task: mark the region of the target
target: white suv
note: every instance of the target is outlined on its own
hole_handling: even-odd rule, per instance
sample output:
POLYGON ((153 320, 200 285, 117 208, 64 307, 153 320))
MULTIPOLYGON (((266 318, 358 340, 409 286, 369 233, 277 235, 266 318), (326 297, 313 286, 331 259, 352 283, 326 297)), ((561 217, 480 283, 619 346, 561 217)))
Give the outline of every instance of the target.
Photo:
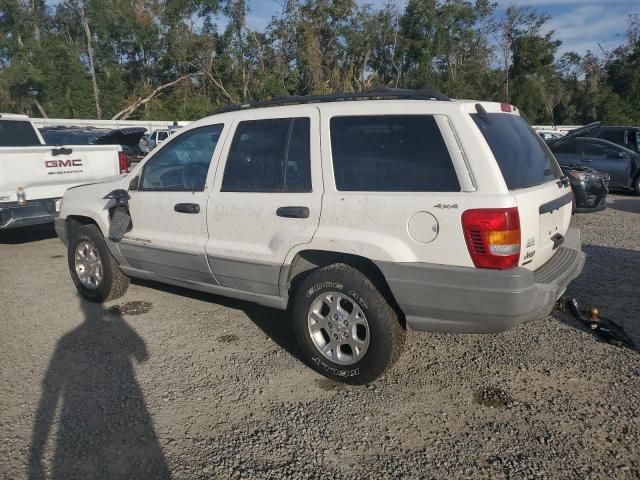
POLYGON ((68 190, 55 228, 68 246, 68 264, 73 281, 84 298, 101 302, 124 295, 130 277, 149 279, 291 310, 296 338, 310 365, 326 376, 351 383, 367 383, 379 376, 398 358, 403 346, 406 327, 423 331, 485 333, 501 331, 548 315, 570 281, 580 274, 584 261, 578 230, 570 228, 572 193, 552 154, 515 107, 498 103, 450 100, 437 92, 382 89, 366 93, 310 98, 299 97, 227 109, 183 128, 124 177, 68 190))

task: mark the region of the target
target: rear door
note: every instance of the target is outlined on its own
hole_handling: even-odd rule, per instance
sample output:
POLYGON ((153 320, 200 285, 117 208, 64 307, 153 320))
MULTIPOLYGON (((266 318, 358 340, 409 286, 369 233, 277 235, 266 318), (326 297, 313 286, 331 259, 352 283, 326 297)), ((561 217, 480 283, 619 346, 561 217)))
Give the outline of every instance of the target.
POLYGON ((572 196, 568 182, 562 182, 563 175, 553 155, 545 143, 531 128, 524 118, 512 113, 490 113, 483 115, 472 114, 473 119, 490 147, 499 166, 508 189, 515 197, 519 212, 521 228, 521 252, 520 265, 535 271, 550 259, 561 244, 569 227, 572 208, 572 196))
POLYGON ((209 239, 206 250, 210 266, 216 278, 222 286, 267 295, 278 295, 280 271, 288 252, 297 245, 310 242, 318 226, 323 192, 320 161, 319 116, 317 107, 297 106, 284 109, 286 113, 274 118, 269 110, 254 110, 237 114, 233 138, 228 141, 223 156, 227 158, 224 167, 217 176, 214 191, 209 201, 208 214, 209 239))

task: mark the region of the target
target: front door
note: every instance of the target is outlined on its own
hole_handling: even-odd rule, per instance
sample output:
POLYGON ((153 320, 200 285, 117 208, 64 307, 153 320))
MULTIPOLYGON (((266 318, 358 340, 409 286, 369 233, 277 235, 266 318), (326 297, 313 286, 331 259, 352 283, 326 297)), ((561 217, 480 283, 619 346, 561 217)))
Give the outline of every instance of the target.
POLYGON ((583 155, 582 164, 586 166, 610 175, 610 186, 614 188, 625 188, 630 186, 631 178, 631 163, 628 156, 624 154, 624 149, 613 144, 596 140, 585 140, 583 143, 583 155))
POLYGON ((224 125, 217 124, 192 128, 177 135, 157 150, 145 163, 141 172, 137 190, 130 190, 129 207, 133 226, 119 244, 120 251, 130 267, 175 278, 211 283, 216 283, 209 269, 205 254, 205 245, 208 237, 206 219, 208 198, 210 194, 214 160, 224 125))
POLYGON ((306 106, 287 107, 287 114, 279 118, 269 118, 269 111, 253 110, 236 115, 232 140, 227 142, 222 157, 227 159, 222 174, 218 174, 207 212, 209 227, 209 239, 206 249, 210 267, 221 286, 267 295, 278 295, 280 270, 288 253, 296 246, 310 242, 318 226, 323 188, 320 163, 319 114, 317 108, 306 106))

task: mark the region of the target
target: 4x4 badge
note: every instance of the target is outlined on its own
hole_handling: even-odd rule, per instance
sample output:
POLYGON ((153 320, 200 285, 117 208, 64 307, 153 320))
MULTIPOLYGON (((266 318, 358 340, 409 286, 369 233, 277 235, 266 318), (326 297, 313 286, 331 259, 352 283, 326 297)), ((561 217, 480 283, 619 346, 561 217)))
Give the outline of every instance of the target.
POLYGON ((433 206, 435 207, 433 208, 450 209, 456 209, 458 208, 458 204, 438 204, 433 206))

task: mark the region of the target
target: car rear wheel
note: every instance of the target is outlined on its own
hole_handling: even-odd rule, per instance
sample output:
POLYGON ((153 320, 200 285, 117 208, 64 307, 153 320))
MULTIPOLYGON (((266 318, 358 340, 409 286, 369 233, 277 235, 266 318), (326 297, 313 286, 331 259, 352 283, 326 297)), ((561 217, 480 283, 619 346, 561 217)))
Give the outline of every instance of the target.
POLYGON ((73 231, 69 239, 68 252, 68 264, 71 277, 79 293, 85 298, 94 302, 102 302, 119 298, 125 293, 129 285, 129 279, 121 272, 117 263, 108 250, 102 234, 96 225, 83 225, 73 231))
POLYGON ((385 372, 400 357, 405 339, 405 330, 390 303, 380 291, 363 273, 345 264, 334 264, 313 271, 300 283, 294 295, 293 318, 296 337, 305 358, 312 367, 326 377, 350 384, 364 384, 373 381, 385 372))

